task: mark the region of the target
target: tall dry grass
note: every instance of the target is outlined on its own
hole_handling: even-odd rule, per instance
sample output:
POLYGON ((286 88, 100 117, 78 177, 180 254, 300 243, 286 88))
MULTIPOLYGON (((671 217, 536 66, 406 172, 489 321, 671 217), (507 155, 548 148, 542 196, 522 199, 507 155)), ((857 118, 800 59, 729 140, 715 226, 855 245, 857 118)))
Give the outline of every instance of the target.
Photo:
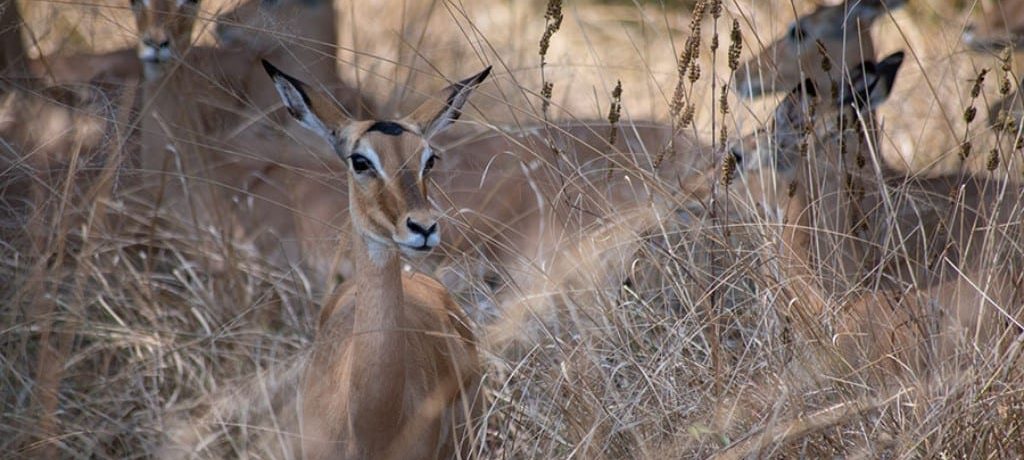
MULTIPOLYGON (((778 222, 762 215, 688 201, 681 189, 687 175, 642 175, 654 198, 629 209, 598 207, 602 216, 554 241, 553 252, 566 255, 537 270, 541 279, 502 298, 488 294, 512 279, 472 279, 463 307, 476 312, 486 366, 485 388, 489 401, 473 456, 509 458, 903 457, 1016 458, 1024 451, 1024 381, 1019 338, 1004 354, 958 349, 959 366, 949 373, 907 372, 881 384, 854 375, 822 375, 813 357, 838 353, 830 340, 806 341, 806 335, 829 336, 826 318, 786 318, 785 276, 767 269, 777 257, 778 222)), ((0 451, 7 457, 125 458, 157 454, 173 433, 199 434, 204 457, 279 457, 287 436, 284 418, 270 410, 289 406, 289 375, 302 363, 322 300, 332 289, 298 268, 271 265, 248 245, 171 213, 155 213, 137 199, 131 113, 101 104, 102 134, 62 146, 53 161, 25 161, 83 126, 72 117, 34 116, 13 102, 3 105, 5 119, 55 125, 44 138, 22 139, 6 128, 0 173, 3 226, 0 231, 0 451)), ((717 21, 707 9, 700 23, 698 75, 691 66, 679 72, 679 58, 692 32, 692 2, 568 2, 560 29, 552 32, 543 70, 537 46, 546 27, 544 2, 337 1, 342 41, 337 52, 341 74, 394 111, 415 106, 442 79, 471 74, 485 63, 494 63, 498 83, 482 88, 462 130, 470 134, 511 132, 553 121, 606 119, 615 100, 621 103, 619 126, 654 120, 680 127, 700 145, 684 162, 707 165, 726 139, 766 126, 774 100, 740 101, 727 93, 729 30, 734 17, 740 24, 746 54, 783 33, 794 14, 809 11, 809 2, 728 2, 717 21), (551 83, 549 109, 542 94, 551 83), (717 32, 718 52, 709 50, 717 32), (621 98, 611 95, 621 81, 621 98)), ((991 91, 1003 71, 992 56, 968 54, 955 44, 954 30, 963 24, 964 12, 941 2, 921 1, 880 24, 881 52, 905 47, 934 85, 912 84, 889 100, 884 129, 903 157, 922 165, 961 144, 930 146, 933 141, 985 135, 979 122, 962 127, 970 82, 980 68, 994 69, 985 91, 991 91)), ((85 3, 22 1, 32 53, 49 54, 116 49, 133 41, 131 14, 121 1, 85 3)), ((228 4, 205 1, 199 41, 211 43, 209 21, 228 4)), ((664 154, 663 146, 647 146, 650 158, 664 154)), ((567 177, 580 177, 579 167, 558 170, 567 177)), ((535 148, 538 159, 556 155, 547 148, 535 148)), ((1024 248, 1008 244, 1004 251, 1021 255, 1024 248)), ((81 114, 81 105, 57 105, 81 114)), ((815 267, 824 281, 831 268, 815 267)))

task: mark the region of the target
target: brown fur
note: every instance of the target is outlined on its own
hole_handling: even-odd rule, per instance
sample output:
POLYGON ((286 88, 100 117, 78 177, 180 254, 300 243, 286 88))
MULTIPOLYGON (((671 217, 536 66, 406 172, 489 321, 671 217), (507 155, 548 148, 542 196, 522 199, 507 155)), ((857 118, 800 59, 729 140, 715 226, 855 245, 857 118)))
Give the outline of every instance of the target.
POLYGON ((450 458, 458 441, 472 435, 467 423, 480 407, 477 392, 480 375, 479 359, 472 335, 463 316, 441 284, 425 275, 403 272, 399 253, 415 250, 409 244, 437 245, 427 235, 436 230, 437 218, 427 201, 427 139, 455 118, 472 89, 487 75, 483 73, 454 86, 451 96, 418 113, 435 114, 424 118, 415 116, 393 122, 401 131, 389 133, 368 130, 375 122, 353 122, 326 103, 323 95, 309 90, 271 66, 267 67, 292 114, 305 126, 324 137, 351 166, 348 180, 354 275, 325 306, 301 389, 301 454, 306 458, 450 458), (425 233, 413 232, 414 224, 423 229, 425 233))
MULTIPOLYGON (((338 45, 337 15, 332 1, 323 0, 282 0, 271 2, 260 0, 249 0, 217 17, 216 33, 220 44, 229 47, 238 47, 255 51, 290 75, 309 83, 331 95, 352 117, 359 118, 368 114, 376 114, 375 105, 364 98, 358 90, 341 80, 337 71, 335 55, 338 45)), ((275 122, 292 124, 284 110, 280 108, 280 101, 275 90, 257 64, 245 72, 249 98, 256 107, 264 110, 278 108, 270 113, 275 122)), ((289 128, 289 133, 294 135, 299 131, 289 128)))
POLYGON ((993 2, 979 2, 978 6, 981 11, 981 19, 969 22, 966 27, 963 38, 965 43, 973 49, 980 51, 996 51, 1005 47, 1020 48, 1024 43, 1024 1, 1018 0, 998 0, 993 2))
MULTIPOLYGON (((994 205, 994 181, 947 177, 918 180, 897 175, 880 164, 886 182, 879 184, 864 177, 862 187, 910 188, 887 197, 896 202, 895 223, 903 228, 889 229, 890 211, 856 200, 820 204, 822 190, 843 190, 836 178, 844 177, 834 171, 837 152, 829 144, 807 158, 799 153, 798 144, 788 144, 779 133, 772 147, 784 149, 773 155, 759 133, 745 139, 738 175, 728 191, 741 202, 775 209, 782 225, 779 234, 779 263, 785 296, 795 301, 794 309, 781 312, 783 316, 814 324, 834 315, 834 339, 847 370, 872 368, 896 372, 907 369, 933 369, 945 365, 959 344, 972 343, 983 349, 1007 338, 1005 332, 1020 326, 1020 312, 1011 310, 1008 317, 997 309, 1018 306, 1020 299, 1013 269, 1005 270, 1016 258, 1003 259, 998 270, 987 269, 993 255, 985 249, 1014 247, 1007 239, 1020 238, 1019 224, 1012 224, 1019 190, 994 205), (909 240, 896 248, 880 242, 881 254, 900 253, 913 270, 890 269, 897 286, 870 278, 871 286, 890 286, 832 304, 832 293, 849 291, 823 288, 814 267, 826 250, 815 250, 813 245, 829 233, 847 234, 851 207, 860 207, 860 215, 876 233, 883 227, 909 240), (932 245, 943 254, 937 265, 924 259, 933 253, 914 251, 913 245, 932 245), (843 221, 842 226, 822 231, 819 222, 843 221), (959 183, 967 196, 950 198, 959 183), (830 219, 820 220, 821 212, 834 212, 841 211, 830 219), (998 222, 1010 224, 995 232, 990 226, 998 222), (951 262, 962 268, 950 269, 951 262)), ((793 133, 794 127, 785 124, 790 117, 797 117, 796 126, 803 127, 803 97, 794 92, 779 106, 773 130, 793 133)), ((836 110, 811 97, 810 104, 816 106, 814 120, 836 120, 836 110)), ((838 129, 827 122, 817 122, 813 132, 819 137, 838 129)), ((867 151, 857 151, 851 146, 845 157, 871 154, 867 151)), ((706 173, 716 181, 721 175, 719 167, 706 173)), ((869 231, 866 242, 877 242, 869 231)), ((871 259, 853 259, 863 265, 871 259)), ((801 129, 794 136, 804 137, 801 129)))
POLYGON ((763 47, 758 54, 740 65, 735 74, 734 89, 743 96, 756 97, 765 93, 787 91, 808 77, 822 88, 829 88, 833 82, 841 82, 847 70, 859 63, 875 57, 874 43, 870 34, 870 27, 877 18, 886 13, 887 8, 897 8, 903 1, 890 1, 884 4, 877 0, 842 1, 837 5, 822 5, 791 24, 784 35, 763 47), (829 71, 824 70, 822 62, 825 55, 830 62, 829 71), (792 36, 795 28, 797 37, 792 36))

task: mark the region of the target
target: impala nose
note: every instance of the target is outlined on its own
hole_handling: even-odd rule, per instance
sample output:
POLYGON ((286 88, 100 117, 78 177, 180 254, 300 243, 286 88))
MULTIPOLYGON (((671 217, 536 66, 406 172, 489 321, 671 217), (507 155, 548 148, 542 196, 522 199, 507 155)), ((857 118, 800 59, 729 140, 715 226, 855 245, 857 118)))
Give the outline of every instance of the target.
POLYGON ((427 250, 437 246, 439 242, 438 224, 434 219, 428 223, 420 222, 409 217, 407 217, 405 224, 411 236, 408 238, 407 245, 418 250, 427 250))
POLYGON ((141 48, 139 58, 145 62, 157 63, 166 61, 170 59, 171 51, 170 53, 171 46, 170 41, 166 39, 159 40, 148 38, 144 38, 142 41, 143 46, 141 48))
POLYGON ((407 218, 406 223, 408 229, 414 233, 422 236, 427 239, 437 231, 437 223, 435 222, 427 227, 422 224, 415 222, 411 218, 407 218))

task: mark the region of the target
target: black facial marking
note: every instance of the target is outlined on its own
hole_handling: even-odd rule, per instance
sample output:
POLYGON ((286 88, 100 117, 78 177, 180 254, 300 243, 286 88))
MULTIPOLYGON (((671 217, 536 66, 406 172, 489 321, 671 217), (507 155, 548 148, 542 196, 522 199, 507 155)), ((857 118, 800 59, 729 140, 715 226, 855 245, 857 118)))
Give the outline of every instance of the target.
POLYGON ((399 124, 391 121, 377 121, 368 128, 366 132, 379 132, 386 135, 393 136, 398 136, 406 132, 405 128, 399 124))

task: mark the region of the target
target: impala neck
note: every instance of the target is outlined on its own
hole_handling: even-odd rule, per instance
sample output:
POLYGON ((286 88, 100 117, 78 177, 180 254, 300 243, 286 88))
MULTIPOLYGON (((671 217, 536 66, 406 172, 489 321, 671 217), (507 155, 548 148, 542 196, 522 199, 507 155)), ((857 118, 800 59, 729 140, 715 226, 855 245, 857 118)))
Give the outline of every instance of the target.
POLYGON ((812 236, 809 231, 810 219, 806 196, 805 184, 798 184, 799 188, 788 202, 787 207, 783 212, 784 220, 778 251, 779 276, 786 299, 789 314, 800 319, 816 320, 819 315, 824 312, 826 305, 825 298, 810 264, 810 248, 812 236))
POLYGON ((369 240, 356 229, 352 250, 356 272, 351 289, 356 299, 350 349, 351 394, 359 395, 350 408, 350 421, 357 431, 362 431, 370 438, 383 435, 382 429, 393 428, 400 424, 395 414, 401 414, 402 398, 405 382, 405 368, 404 361, 407 357, 407 341, 402 283, 401 263, 397 247, 369 240))

